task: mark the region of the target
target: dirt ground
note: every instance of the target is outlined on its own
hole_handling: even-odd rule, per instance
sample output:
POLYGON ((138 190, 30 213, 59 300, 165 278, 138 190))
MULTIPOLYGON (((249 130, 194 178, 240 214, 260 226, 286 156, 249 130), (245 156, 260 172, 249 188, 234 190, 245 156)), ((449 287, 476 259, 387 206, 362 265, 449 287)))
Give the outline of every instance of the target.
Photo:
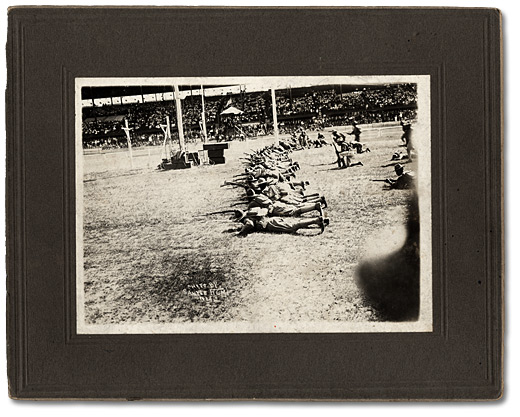
POLYGON ((304 230, 295 235, 255 233, 243 239, 235 236, 237 224, 224 215, 204 216, 209 212, 229 208, 242 194, 241 189, 220 186, 242 170, 240 158, 246 152, 272 142, 272 137, 233 143, 226 153, 227 164, 181 170, 160 171, 153 169, 160 161, 160 148, 134 149, 134 169, 130 168, 127 152, 84 155, 84 274, 85 322, 90 324, 161 323, 243 321, 247 322, 378 321, 382 319, 376 310, 364 300, 355 283, 355 268, 361 259, 391 252, 403 243, 406 208, 410 194, 409 190, 385 190, 384 183, 370 180, 396 177, 389 158, 397 150, 406 151, 400 145, 400 127, 381 130, 365 130, 361 139, 373 151, 357 156, 355 161, 362 161, 364 165, 338 170, 332 146, 293 152, 291 157, 301 164, 296 179, 310 181, 309 191, 324 194, 330 207, 325 212, 331 223, 321 235, 318 229, 304 230))

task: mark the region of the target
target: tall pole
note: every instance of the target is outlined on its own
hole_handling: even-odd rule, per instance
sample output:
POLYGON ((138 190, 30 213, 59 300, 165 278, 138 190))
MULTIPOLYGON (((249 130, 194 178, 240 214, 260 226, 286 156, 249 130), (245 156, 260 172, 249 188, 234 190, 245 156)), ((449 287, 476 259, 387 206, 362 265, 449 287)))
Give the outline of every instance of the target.
MULTIPOLYGON (((171 158, 172 150, 172 140, 171 136, 170 119, 168 115, 166 117, 166 135, 168 139, 169 153, 170 158, 171 158)), ((165 149, 166 151, 166 148, 165 149)))
POLYGON ((272 106, 273 117, 273 121, 275 140, 275 145, 279 145, 279 135, 277 117, 277 110, 275 92, 274 88, 271 88, 272 106))
POLYGON ((125 119, 125 127, 122 129, 124 130, 126 134, 129 152, 130 160, 131 164, 131 168, 133 168, 134 167, 133 162, 133 157, 131 141, 130 136, 130 129, 128 125, 128 119, 125 119))
POLYGON ((185 152, 185 142, 183 128, 182 111, 182 107, 180 95, 178 85, 174 85, 175 96, 176 108, 177 122, 179 138, 179 144, 181 152, 185 152))
POLYGON ((206 122, 205 109, 204 90, 203 85, 201 85, 201 89, 202 107, 202 117, 203 137, 203 141, 206 142, 207 142, 207 131, 206 122))

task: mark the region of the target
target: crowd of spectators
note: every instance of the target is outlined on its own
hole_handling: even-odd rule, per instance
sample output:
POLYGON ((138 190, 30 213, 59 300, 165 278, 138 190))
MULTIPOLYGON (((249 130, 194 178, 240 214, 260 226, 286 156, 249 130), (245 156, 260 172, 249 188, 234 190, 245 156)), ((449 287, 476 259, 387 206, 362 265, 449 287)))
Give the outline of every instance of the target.
MULTIPOLYGON (((120 149, 127 148, 127 140, 125 136, 114 136, 112 137, 95 137, 90 140, 83 143, 85 149, 120 149)), ((136 135, 132 137, 132 147, 154 146, 162 144, 164 137, 158 134, 144 134, 140 135, 136 135)))
POLYGON ((83 136, 100 136, 111 135, 121 130, 121 120, 114 120, 112 121, 100 119, 91 119, 83 122, 82 126, 83 136))
MULTIPOLYGON (((416 113, 417 93, 415 84, 401 84, 365 88, 344 92, 338 87, 319 90, 277 90, 276 95, 279 129, 281 133, 289 133, 300 127, 310 130, 321 130, 328 127, 348 124, 355 120, 360 124, 387 122, 414 118, 416 113)), ((136 146, 156 145, 161 142, 163 136, 160 127, 169 115, 172 133, 176 132, 176 110, 174 101, 152 102, 92 107, 83 108, 83 140, 85 148, 112 148, 127 147, 127 142, 123 128, 126 119, 132 133, 132 144, 136 146)), ((210 139, 221 140, 228 140, 245 135, 249 137, 270 134, 273 130, 270 92, 243 92, 234 96, 205 97, 205 108, 207 131, 210 139), (232 105, 243 111, 239 116, 221 116, 222 111, 232 105)), ((201 138, 201 118, 202 104, 200 96, 188 96, 182 102, 182 110, 185 136, 187 141, 194 141, 201 138)))
POLYGON ((367 110, 380 109, 388 107, 416 105, 417 97, 416 84, 401 84, 375 88, 365 88, 347 92, 342 92, 332 88, 327 90, 306 92, 302 95, 296 96, 291 91, 283 90, 277 93, 277 108, 280 116, 287 116, 312 113, 328 113, 330 112, 363 109, 367 110))

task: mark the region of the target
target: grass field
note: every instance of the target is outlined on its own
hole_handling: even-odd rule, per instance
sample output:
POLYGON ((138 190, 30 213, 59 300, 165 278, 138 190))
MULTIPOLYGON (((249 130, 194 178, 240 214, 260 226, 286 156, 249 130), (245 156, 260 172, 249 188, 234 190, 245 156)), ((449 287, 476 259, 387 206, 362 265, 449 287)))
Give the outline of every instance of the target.
POLYGON ((390 160, 392 153, 399 149, 401 130, 397 127, 380 131, 365 129, 361 139, 373 152, 356 156, 365 165, 339 170, 334 162, 335 156, 332 146, 295 152, 291 156, 302 165, 296 180, 310 180, 309 191, 325 195, 329 205, 325 212, 331 223, 321 235, 318 229, 301 231, 298 235, 252 234, 242 240, 229 230, 238 226, 224 215, 203 216, 208 212, 229 208, 242 194, 242 190, 219 186, 243 170, 239 158, 245 152, 272 142, 271 138, 232 143, 226 154, 227 164, 173 171, 158 171, 153 168, 160 162, 160 148, 134 149, 134 169, 130 169, 127 151, 84 155, 84 275, 85 321, 90 324, 161 323, 243 321, 249 322, 336 321, 378 321, 383 318, 361 295, 354 281, 355 269, 361 259, 388 253, 400 246, 404 239, 405 214, 410 194, 409 190, 385 190, 383 183, 370 181, 395 176, 390 160))

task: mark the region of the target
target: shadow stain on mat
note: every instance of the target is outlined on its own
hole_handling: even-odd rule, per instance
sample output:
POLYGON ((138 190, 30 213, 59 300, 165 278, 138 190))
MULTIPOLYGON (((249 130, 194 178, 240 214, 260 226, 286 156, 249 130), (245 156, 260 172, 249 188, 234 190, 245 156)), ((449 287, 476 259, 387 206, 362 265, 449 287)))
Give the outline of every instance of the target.
POLYGON ((419 214, 417 196, 415 192, 410 199, 407 213, 406 232, 406 238, 402 248, 382 258, 362 261, 356 270, 356 282, 365 297, 379 312, 383 320, 390 321, 414 321, 418 319, 419 311, 420 289, 419 214))

